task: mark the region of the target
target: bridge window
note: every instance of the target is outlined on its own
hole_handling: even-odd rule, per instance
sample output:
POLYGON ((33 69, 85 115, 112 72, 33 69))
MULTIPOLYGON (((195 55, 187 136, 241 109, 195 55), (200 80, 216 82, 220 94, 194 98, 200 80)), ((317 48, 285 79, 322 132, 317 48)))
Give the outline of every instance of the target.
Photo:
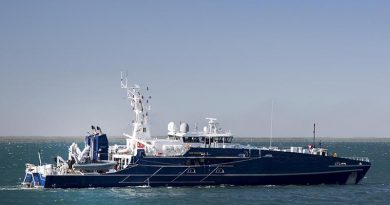
POLYGON ((233 138, 232 136, 228 137, 225 137, 224 142, 227 143, 231 143, 233 138))
POLYGON ((183 142, 186 143, 199 143, 200 141, 199 137, 183 137, 183 142))

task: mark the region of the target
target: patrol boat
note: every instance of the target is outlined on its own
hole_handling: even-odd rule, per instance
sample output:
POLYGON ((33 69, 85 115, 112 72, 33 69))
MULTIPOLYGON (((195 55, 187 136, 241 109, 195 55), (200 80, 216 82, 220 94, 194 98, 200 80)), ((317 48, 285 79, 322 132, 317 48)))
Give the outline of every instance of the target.
POLYGON ((26 164, 25 176, 22 185, 29 187, 60 188, 111 187, 142 186, 168 186, 229 185, 291 185, 342 184, 357 184, 363 179, 371 165, 367 157, 344 157, 328 154, 327 150, 313 146, 307 147, 293 147, 287 148, 246 146, 233 143, 233 136, 229 131, 225 131, 220 128, 216 118, 208 118, 208 124, 201 130, 189 131, 188 123, 181 123, 177 125, 173 122, 168 124, 168 136, 164 139, 151 138, 148 123, 151 96, 147 95, 149 88, 136 85, 131 87, 127 85, 127 79, 121 78, 121 87, 126 89, 128 99, 135 115, 132 135, 125 134, 126 144, 109 146, 107 135, 93 126, 91 134, 85 138, 85 144, 82 151, 74 142, 69 148, 68 160, 56 156, 56 164, 26 164))

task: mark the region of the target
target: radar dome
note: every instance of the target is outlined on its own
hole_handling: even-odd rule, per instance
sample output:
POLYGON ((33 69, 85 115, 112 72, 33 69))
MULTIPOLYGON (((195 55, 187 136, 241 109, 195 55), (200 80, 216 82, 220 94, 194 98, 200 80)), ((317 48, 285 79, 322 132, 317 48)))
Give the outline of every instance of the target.
POLYGON ((205 125, 203 129, 204 133, 208 133, 208 127, 206 126, 205 125))
POLYGON ((189 132, 189 125, 186 123, 181 123, 180 126, 180 131, 181 133, 185 133, 189 132))
POLYGON ((175 132, 176 131, 176 127, 174 122, 169 122, 168 125, 168 131, 171 132, 175 132))

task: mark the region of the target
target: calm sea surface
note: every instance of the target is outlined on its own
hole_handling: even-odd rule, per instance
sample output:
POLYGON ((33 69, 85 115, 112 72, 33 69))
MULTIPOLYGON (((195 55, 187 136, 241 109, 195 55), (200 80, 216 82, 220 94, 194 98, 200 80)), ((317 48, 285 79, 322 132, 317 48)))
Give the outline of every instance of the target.
MULTIPOLYGON (((333 142, 322 141, 323 147, 329 148, 329 152, 337 152, 339 156, 368 156, 373 165, 360 185, 329 185, 307 186, 214 186, 184 187, 179 188, 171 187, 152 188, 146 187, 112 188, 78 189, 23 189, 19 185, 24 175, 25 162, 38 163, 37 150, 42 149, 42 162, 53 163, 53 156, 60 155, 67 158, 67 148, 74 140, 63 138, 38 138, 31 137, 30 139, 10 138, 0 138, 0 204, 103 204, 228 204, 390 204, 390 140, 383 140, 375 142, 347 141, 333 142)), ((276 140, 274 145, 281 147, 298 146, 305 146, 308 141, 286 140, 281 141, 276 140)), ((237 143, 259 146, 267 146, 267 141, 248 139, 235 139, 237 143)), ((122 140, 115 139, 113 143, 118 143, 122 144, 122 140)), ((82 145, 81 137, 77 142, 82 145)))

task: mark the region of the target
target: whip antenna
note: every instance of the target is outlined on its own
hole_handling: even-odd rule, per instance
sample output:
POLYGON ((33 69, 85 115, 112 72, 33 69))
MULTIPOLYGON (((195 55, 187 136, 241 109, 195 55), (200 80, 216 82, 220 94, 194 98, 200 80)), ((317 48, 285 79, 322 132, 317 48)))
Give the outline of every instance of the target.
POLYGON ((272 146, 273 130, 273 113, 274 105, 274 101, 272 100, 271 110, 271 114, 270 129, 270 137, 269 148, 273 147, 272 146))

